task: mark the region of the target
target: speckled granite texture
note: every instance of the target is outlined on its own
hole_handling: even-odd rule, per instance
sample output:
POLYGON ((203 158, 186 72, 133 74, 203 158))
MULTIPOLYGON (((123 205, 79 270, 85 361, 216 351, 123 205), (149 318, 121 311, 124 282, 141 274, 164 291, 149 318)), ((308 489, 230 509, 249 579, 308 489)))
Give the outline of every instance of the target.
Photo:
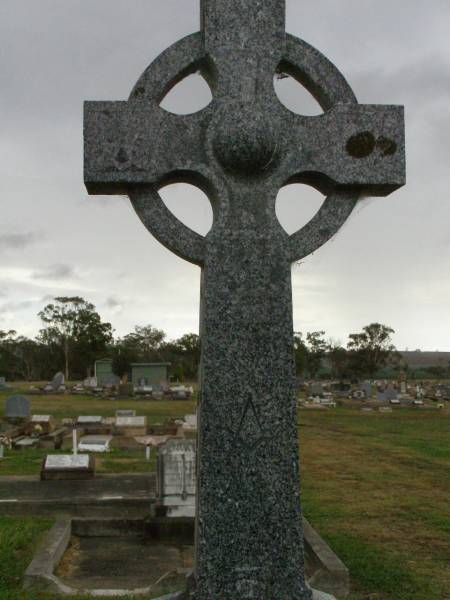
POLYGON ((128 194, 136 211, 148 230, 171 251, 202 268, 201 313, 202 360, 199 440, 196 578, 189 597, 199 600, 310 600, 311 594, 304 581, 296 411, 292 336, 291 263, 309 254, 333 236, 348 217, 361 194, 387 195, 405 183, 403 108, 394 106, 360 105, 342 75, 325 57, 306 43, 285 33, 285 0, 201 0, 202 31, 178 42, 157 58, 138 81, 127 102, 87 102, 85 106, 85 182, 90 194, 128 194), (206 237, 199 236, 176 219, 163 203, 157 189, 176 180, 194 183, 208 194, 214 209, 214 225, 206 237), (286 182, 308 182, 328 195, 316 217, 294 235, 287 235, 276 220, 275 203, 278 191, 286 182), (192 115, 172 115, 158 106, 167 92, 183 77, 200 69, 211 87, 214 99, 208 107, 192 115), (276 70, 290 73, 316 97, 325 113, 317 118, 294 115, 279 102, 272 83, 276 70))

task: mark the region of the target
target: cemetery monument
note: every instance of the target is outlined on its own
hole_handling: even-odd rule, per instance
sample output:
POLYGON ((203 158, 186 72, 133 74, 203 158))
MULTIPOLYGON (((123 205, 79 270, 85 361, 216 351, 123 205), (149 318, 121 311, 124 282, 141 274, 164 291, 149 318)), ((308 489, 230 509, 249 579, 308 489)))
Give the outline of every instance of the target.
POLYGON ((180 40, 158 57, 139 79, 127 101, 85 103, 85 183, 90 194, 126 194, 144 225, 168 249, 202 269, 200 334, 202 345, 199 409, 195 576, 187 596, 196 600, 308 600, 312 593, 305 583, 301 519, 292 310, 291 264, 316 250, 339 230, 362 195, 385 196, 405 184, 403 107, 359 104, 342 74, 319 51, 285 32, 285 0, 201 0, 201 31, 180 40), (172 182, 191 182, 206 192, 213 206, 214 223, 205 238, 189 229, 167 209, 157 191, 172 182), (292 236, 285 233, 275 215, 275 202, 281 186, 295 182, 311 184, 328 197, 311 221, 292 236), (172 115, 159 106, 164 97, 181 79, 199 70, 212 88, 213 100, 207 107, 191 115, 172 115), (325 111, 318 118, 296 115, 283 106, 275 94, 273 80, 276 72, 288 73, 306 87, 325 111))

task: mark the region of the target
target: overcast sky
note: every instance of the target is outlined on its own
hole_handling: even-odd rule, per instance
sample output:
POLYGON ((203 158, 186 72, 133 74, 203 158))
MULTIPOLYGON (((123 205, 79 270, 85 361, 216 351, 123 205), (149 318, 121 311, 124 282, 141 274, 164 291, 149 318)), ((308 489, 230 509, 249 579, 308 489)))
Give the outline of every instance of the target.
MULTIPOLYGON (((159 53, 181 37, 199 29, 199 0, 0 0, 0 329, 16 329, 24 335, 34 336, 41 325, 36 314, 54 295, 80 295, 94 303, 103 318, 112 322, 119 336, 131 331, 136 324, 149 324, 164 329, 170 338, 198 329, 199 270, 162 248, 143 227, 126 198, 87 195, 82 181, 82 106, 84 100, 125 100, 140 74, 159 53)), ((450 1, 436 0, 287 0, 287 29, 321 50, 345 75, 361 103, 404 104, 406 108, 407 146, 407 185, 387 198, 368 199, 360 204, 336 237, 293 269, 294 327, 301 331, 325 330, 328 336, 346 343, 347 335, 376 320, 396 329, 394 341, 399 349, 450 350, 450 292, 449 107, 450 1)), ((194 229, 206 234, 213 218, 208 200, 198 189, 178 184, 161 192, 170 209, 194 229)), ((282 224, 290 233, 309 220, 324 199, 316 192, 298 184, 281 190, 276 211, 282 224)), ((209 102, 209 91, 200 76, 194 76, 175 89, 162 105, 175 112, 192 112, 209 102)), ((296 83, 284 78, 276 85, 281 100, 298 112, 317 115, 321 110, 296 83)))

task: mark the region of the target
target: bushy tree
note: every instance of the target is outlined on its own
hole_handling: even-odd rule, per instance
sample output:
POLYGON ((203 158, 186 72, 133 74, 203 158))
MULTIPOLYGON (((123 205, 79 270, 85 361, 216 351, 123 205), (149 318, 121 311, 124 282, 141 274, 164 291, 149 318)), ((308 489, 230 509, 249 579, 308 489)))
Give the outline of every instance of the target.
POLYGON ((118 345, 129 355, 134 357, 132 361, 139 362, 156 362, 162 360, 160 349, 162 344, 166 337, 166 333, 162 330, 155 328, 150 324, 145 326, 135 326, 134 332, 128 334, 119 340, 118 345))
POLYGON ((38 340, 49 347, 58 348, 62 354, 66 379, 69 379, 71 365, 79 376, 84 376, 89 370, 94 360, 106 352, 107 345, 112 341, 112 327, 110 323, 103 323, 93 304, 80 297, 55 297, 55 302, 47 305, 38 314, 45 326, 40 332, 38 340))
POLYGON ((354 374, 358 376, 362 376, 373 377, 378 370, 390 364, 394 364, 398 360, 400 356, 392 342, 391 336, 396 332, 393 329, 385 325, 378 323, 373 323, 363 328, 362 332, 349 335, 349 341, 347 345, 350 361, 350 367, 354 374))

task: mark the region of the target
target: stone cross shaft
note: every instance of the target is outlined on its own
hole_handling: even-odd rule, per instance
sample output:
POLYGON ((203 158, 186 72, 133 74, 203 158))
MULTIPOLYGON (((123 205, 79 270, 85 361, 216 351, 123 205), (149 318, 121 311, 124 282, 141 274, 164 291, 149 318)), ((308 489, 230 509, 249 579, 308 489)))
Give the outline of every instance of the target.
POLYGON ((314 251, 338 231, 362 194, 387 195, 405 183, 403 107, 358 104, 351 88, 336 68, 314 48, 285 32, 285 0, 201 0, 201 32, 183 38, 158 57, 139 79, 127 101, 85 103, 85 183, 90 194, 127 194, 144 225, 166 248, 202 268, 201 305, 202 354, 200 380, 195 578, 189 596, 198 600, 308 600, 312 594, 305 584, 301 516, 290 264, 314 251), (213 206, 214 223, 206 238, 195 233, 175 218, 162 201, 157 191, 171 182, 191 182, 206 192, 213 206), (291 182, 305 182, 319 189, 328 197, 314 218, 294 235, 287 235, 276 219, 275 204, 279 188, 291 182), (174 115, 159 107, 163 97, 184 77, 200 70, 212 89, 213 100, 206 108, 190 115, 174 115), (288 73, 307 88, 325 111, 318 117, 296 115, 279 103, 272 81, 276 72, 288 73))

